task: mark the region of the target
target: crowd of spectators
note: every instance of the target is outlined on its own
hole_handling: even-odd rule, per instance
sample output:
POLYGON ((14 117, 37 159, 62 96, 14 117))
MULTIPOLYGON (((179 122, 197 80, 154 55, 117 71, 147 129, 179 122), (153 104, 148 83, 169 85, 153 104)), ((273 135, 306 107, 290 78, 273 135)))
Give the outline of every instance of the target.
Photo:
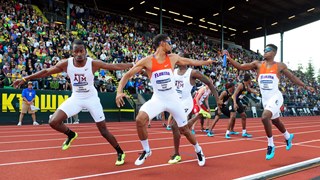
MULTIPOLYGON (((96 58, 109 63, 132 62, 137 61, 144 57, 153 53, 152 42, 152 38, 160 31, 157 25, 129 17, 110 14, 103 12, 91 11, 83 6, 75 5, 71 5, 71 26, 70 30, 66 30, 65 25, 52 22, 45 22, 42 16, 36 13, 35 9, 24 0, 18 1, 8 1, 0 0, 0 74, 0 88, 12 88, 10 86, 15 79, 23 77, 53 66, 61 60, 70 57, 71 53, 71 46, 74 39, 81 38, 86 43, 89 55, 96 58)), ((243 79, 244 71, 239 71, 231 66, 223 69, 221 55, 219 49, 219 44, 204 34, 192 32, 182 29, 178 29, 172 28, 168 29, 164 28, 164 33, 168 34, 172 41, 173 52, 183 54, 195 59, 202 60, 210 58, 216 60, 214 64, 209 66, 197 67, 200 72, 214 79, 215 85, 221 90, 226 82, 232 81, 237 82, 243 79)), ((315 107, 319 108, 320 103, 316 94, 309 92, 298 87, 289 82, 287 78, 281 77, 281 89, 284 95, 287 106, 307 106, 311 108, 315 107)), ((66 73, 59 73, 43 79, 32 80, 34 89, 71 90, 70 80, 66 73)), ((100 70, 99 72, 95 72, 95 86, 99 92, 115 92, 117 83, 125 72, 121 71, 108 72, 104 70, 100 70)), ((145 74, 137 74, 127 83, 126 88, 130 93, 152 93, 152 88, 149 80, 145 74)), ((242 63, 247 63, 257 59, 261 59, 262 55, 230 45, 227 48, 233 58, 242 63)), ((314 79, 304 79, 302 72, 294 72, 305 82, 319 90, 319 85, 314 79)), ((54 13, 63 13, 62 8, 51 3, 49 9, 54 13)), ((250 71, 254 79, 256 78, 256 71, 250 71)))

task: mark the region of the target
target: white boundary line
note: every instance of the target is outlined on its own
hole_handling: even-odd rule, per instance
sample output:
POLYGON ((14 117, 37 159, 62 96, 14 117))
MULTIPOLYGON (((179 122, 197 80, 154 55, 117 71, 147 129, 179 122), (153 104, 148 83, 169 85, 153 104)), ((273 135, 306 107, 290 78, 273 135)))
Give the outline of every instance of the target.
POLYGON ((299 169, 312 166, 312 165, 319 164, 320 162, 320 157, 316 158, 301 162, 285 166, 258 173, 247 176, 242 177, 235 179, 238 180, 250 180, 261 179, 265 179, 273 177, 289 172, 299 169))

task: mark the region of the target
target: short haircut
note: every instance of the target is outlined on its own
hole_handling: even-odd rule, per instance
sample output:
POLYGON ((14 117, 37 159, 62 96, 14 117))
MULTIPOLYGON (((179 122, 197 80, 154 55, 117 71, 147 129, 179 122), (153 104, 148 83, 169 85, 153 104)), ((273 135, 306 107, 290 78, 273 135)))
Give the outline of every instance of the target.
POLYGON ((74 45, 83 45, 85 49, 86 47, 84 43, 81 39, 77 39, 75 40, 74 40, 72 44, 72 49, 74 45))
POLYGON ((247 73, 244 75, 244 81, 247 81, 251 80, 251 75, 247 73))
POLYGON ((273 49, 275 49, 273 50, 277 52, 278 47, 276 45, 272 44, 269 44, 265 46, 268 47, 268 46, 272 48, 273 49))
POLYGON ((158 48, 161 42, 162 41, 163 41, 167 40, 168 36, 169 35, 163 34, 160 34, 156 35, 153 39, 153 44, 155 49, 158 48))
POLYGON ((230 82, 229 84, 228 82, 225 86, 226 90, 227 89, 234 87, 236 85, 234 83, 230 82))

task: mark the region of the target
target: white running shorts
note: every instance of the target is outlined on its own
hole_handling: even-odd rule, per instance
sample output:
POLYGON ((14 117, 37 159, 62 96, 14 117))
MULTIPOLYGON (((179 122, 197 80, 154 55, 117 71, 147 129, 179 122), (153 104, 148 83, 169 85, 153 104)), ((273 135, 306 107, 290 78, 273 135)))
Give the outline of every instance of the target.
POLYGON ((104 120, 105 120, 104 111, 103 113, 103 108, 100 102, 100 98, 98 96, 94 96, 83 99, 78 98, 73 96, 72 96, 69 98, 61 104, 58 108, 59 109, 63 111, 67 114, 68 118, 79 113, 82 109, 86 109, 89 111, 95 122, 100 122, 104 120))
POLYGON ((156 116, 162 112, 166 111, 170 113, 173 117, 177 123, 178 127, 182 127, 186 125, 187 125, 187 116, 184 109, 185 108, 181 101, 179 103, 179 99, 175 94, 173 95, 167 95, 170 96, 170 99, 158 97, 153 95, 151 99, 143 104, 140 110, 148 114, 149 118, 149 120, 154 118, 156 116))
POLYGON ((262 101, 264 109, 272 112, 272 116, 271 119, 275 119, 279 117, 280 117, 280 109, 283 104, 284 99, 280 91, 279 93, 277 93, 267 99, 268 98, 264 99, 262 96, 262 101))

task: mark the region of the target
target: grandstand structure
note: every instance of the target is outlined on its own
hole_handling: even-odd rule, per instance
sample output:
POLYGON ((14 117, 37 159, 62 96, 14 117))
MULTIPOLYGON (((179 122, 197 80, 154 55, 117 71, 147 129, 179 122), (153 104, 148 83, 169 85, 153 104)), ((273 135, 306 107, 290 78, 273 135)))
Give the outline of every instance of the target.
POLYGON ((146 19, 158 24, 162 22, 165 26, 169 26, 181 27, 196 30, 214 37, 221 39, 222 31, 225 39, 236 43, 243 46, 243 48, 249 49, 249 45, 250 39, 276 33, 281 33, 315 21, 320 19, 319 15, 320 11, 320 2, 316 0, 299 0, 285 1, 269 0, 265 1, 249 0, 232 0, 228 1, 218 0, 204 0, 195 2, 191 1, 178 0, 172 1, 158 0, 154 1, 142 0, 124 0, 112 1, 96 0, 88 2, 84 0, 74 1, 70 0, 69 3, 85 4, 89 7, 98 10, 112 12, 124 15, 146 19))
MULTIPOLYGON (((34 5, 14 3, 10 1, 4 3, 4 10, 0 13, 5 18, 1 21, 4 26, 0 35, 0 46, 1 89, 2 93, 6 95, 1 96, 2 113, 16 113, 19 108, 18 91, 8 90, 10 83, 16 79, 54 65, 60 60, 71 56, 70 45, 73 40, 79 38, 83 39, 87 45, 88 55, 110 63, 132 62, 152 53, 152 37, 160 32, 169 34, 173 42, 174 52, 182 51, 197 59, 215 58, 218 62, 213 66, 198 68, 203 74, 214 77, 217 88, 223 88, 223 84, 229 81, 240 81, 244 73, 228 66, 226 73, 222 73, 220 51, 222 44, 238 62, 249 62, 262 57, 258 54, 248 50, 250 39, 275 33, 282 33, 286 31, 320 19, 320 2, 316 0, 304 0, 278 1, 274 0, 262 1, 253 0, 211 1, 206 0, 197 2, 177 0, 173 1, 158 1, 128 0, 108 1, 100 0, 86 1, 82 0, 54 1, 33 1, 34 5)), ((38 102, 45 119, 65 97, 60 95, 70 94, 69 81, 65 74, 59 74, 54 76, 33 81, 34 86, 40 94, 38 102), (63 92, 52 96, 59 90, 63 92), (49 93, 45 90, 54 90, 49 93), (56 102, 55 106, 50 102, 56 102)), ((318 112, 315 107, 320 106, 317 94, 312 93, 302 90, 283 79, 284 83, 281 86, 286 101, 283 115, 310 115, 318 112)), ((152 90, 148 79, 142 74, 137 74, 126 87, 133 100, 125 110, 119 110, 113 105, 106 107, 105 112, 114 113, 113 119, 118 120, 124 118, 126 113, 132 113, 126 118, 132 120, 137 107, 144 102, 152 90)), ((108 72, 102 70, 96 73, 96 88, 102 92, 106 99, 114 99, 114 91, 124 72, 120 71, 108 72)), ((319 84, 313 79, 306 79, 302 73, 298 72, 300 79, 319 90, 319 84)), ((248 107, 255 106, 260 107, 258 101, 250 95, 248 99, 248 107)), ((255 78, 255 71, 250 72, 255 78)), ((17 115, 9 114, 8 118, 17 115)))

